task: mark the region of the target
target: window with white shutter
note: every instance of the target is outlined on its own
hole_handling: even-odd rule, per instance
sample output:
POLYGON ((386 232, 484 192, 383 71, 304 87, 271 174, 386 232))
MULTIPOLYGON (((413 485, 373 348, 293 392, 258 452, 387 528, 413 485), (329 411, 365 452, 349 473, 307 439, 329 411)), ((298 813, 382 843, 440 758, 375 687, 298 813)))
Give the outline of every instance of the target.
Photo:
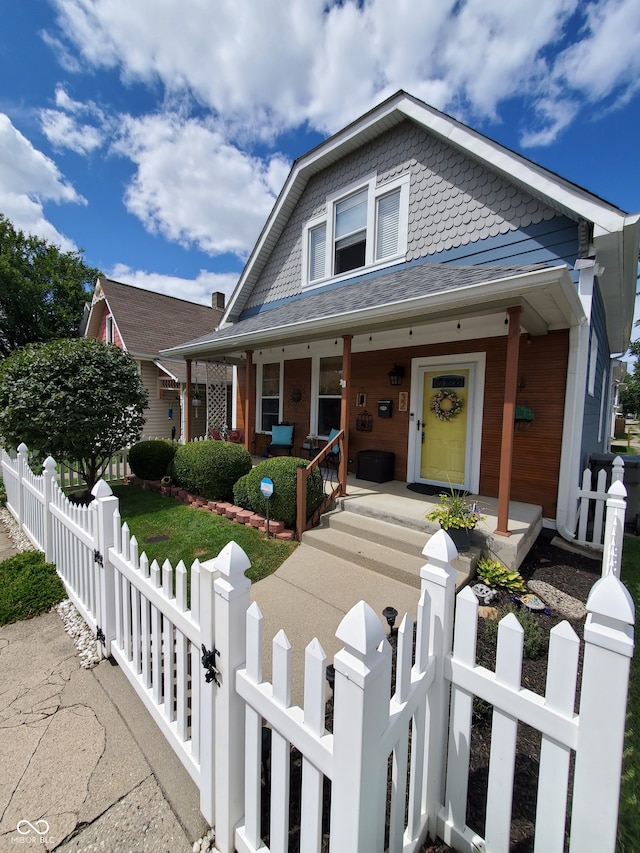
POLYGON ((407 249, 409 190, 410 177, 406 175, 377 187, 375 175, 329 196, 326 202, 326 212, 304 226, 302 251, 303 285, 315 285, 329 279, 347 278, 350 272, 357 269, 383 267, 403 260, 407 249))

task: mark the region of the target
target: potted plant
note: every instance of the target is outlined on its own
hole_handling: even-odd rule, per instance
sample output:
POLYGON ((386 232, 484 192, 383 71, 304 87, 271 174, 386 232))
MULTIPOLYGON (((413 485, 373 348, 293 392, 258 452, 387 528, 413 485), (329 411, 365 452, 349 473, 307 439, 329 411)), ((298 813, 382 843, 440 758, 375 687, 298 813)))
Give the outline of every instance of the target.
POLYGON ((427 521, 439 522, 441 528, 447 531, 459 551, 469 550, 472 531, 480 521, 484 520, 475 501, 469 501, 465 493, 457 491, 452 488, 449 493, 440 493, 439 502, 426 516, 427 521))
POLYGON ((514 411, 514 417, 515 427, 518 429, 524 429, 528 427, 535 418, 534 412, 530 407, 522 405, 516 405, 514 411))

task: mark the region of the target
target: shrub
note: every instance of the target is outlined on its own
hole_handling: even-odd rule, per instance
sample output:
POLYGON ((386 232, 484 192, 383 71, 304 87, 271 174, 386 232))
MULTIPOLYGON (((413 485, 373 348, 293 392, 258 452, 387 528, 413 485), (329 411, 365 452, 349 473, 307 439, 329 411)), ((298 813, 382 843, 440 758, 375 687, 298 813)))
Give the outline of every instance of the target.
POLYGON ((539 617, 524 608, 519 608, 514 605, 509 605, 498 610, 498 620, 491 619, 485 620, 486 624, 485 629, 489 638, 495 646, 497 639, 499 620, 503 618, 510 613, 514 614, 524 631, 523 648, 524 658, 533 659, 539 658, 545 647, 545 634, 539 622, 539 617))
MULTIPOLYGON (((274 492, 269 501, 269 514, 272 519, 281 521, 288 527, 295 526, 297 504, 296 489, 297 469, 308 465, 308 461, 295 457, 274 457, 261 462, 234 485, 234 503, 259 514, 266 516, 267 502, 260 490, 260 481, 267 476, 274 482, 274 492)), ((321 472, 316 468, 308 479, 307 488, 307 511, 308 517, 320 506, 324 498, 324 492, 321 472)))
POLYGON ((57 573, 54 565, 46 562, 42 553, 37 551, 24 551, 0 563, 0 625, 4 625, 35 616, 46 611, 65 598, 65 589, 57 573))
POLYGON ((228 500, 232 498, 234 483, 251 469, 251 456, 243 446, 223 441, 202 441, 179 446, 174 455, 171 468, 176 483, 189 492, 208 499, 228 500))
POLYGON ((477 567, 477 577, 488 586, 494 588, 504 589, 512 593, 525 592, 526 590, 523 578, 517 570, 510 570, 497 560, 483 557, 479 559, 477 567))
POLYGON ((147 440, 136 443, 129 450, 128 459, 131 470, 138 477, 145 480, 159 480, 166 475, 176 451, 177 444, 169 440, 157 439, 159 440, 147 440))

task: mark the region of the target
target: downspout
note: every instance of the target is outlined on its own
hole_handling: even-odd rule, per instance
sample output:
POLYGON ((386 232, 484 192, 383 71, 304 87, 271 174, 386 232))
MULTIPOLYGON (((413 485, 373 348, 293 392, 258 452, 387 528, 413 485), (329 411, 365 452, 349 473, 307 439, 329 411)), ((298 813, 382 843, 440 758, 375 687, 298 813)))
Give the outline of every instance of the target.
POLYGON ((574 540, 577 520, 577 491, 580 485, 580 472, 584 410, 584 394, 586 386, 589 345, 591 308, 594 280, 597 267, 595 259, 585 258, 578 261, 576 267, 580 269, 578 291, 586 315, 579 324, 570 328, 564 415, 556 514, 556 529, 561 536, 568 540, 574 540))

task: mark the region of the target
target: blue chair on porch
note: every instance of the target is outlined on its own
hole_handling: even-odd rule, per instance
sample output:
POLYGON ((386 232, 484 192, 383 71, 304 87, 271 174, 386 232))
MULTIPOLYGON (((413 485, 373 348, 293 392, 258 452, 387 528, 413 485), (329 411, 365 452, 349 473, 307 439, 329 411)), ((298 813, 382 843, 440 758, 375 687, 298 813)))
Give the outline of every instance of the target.
MULTIPOLYGON (((335 467, 336 471, 339 467, 340 461, 340 443, 337 443, 325 457, 325 461, 328 466, 335 467)), ((339 434, 340 430, 333 428, 330 431, 327 442, 329 443, 339 434)))
POLYGON ((279 423, 272 427, 272 438, 271 442, 267 447, 264 455, 268 457, 276 455, 292 454, 294 443, 294 424, 279 423))

